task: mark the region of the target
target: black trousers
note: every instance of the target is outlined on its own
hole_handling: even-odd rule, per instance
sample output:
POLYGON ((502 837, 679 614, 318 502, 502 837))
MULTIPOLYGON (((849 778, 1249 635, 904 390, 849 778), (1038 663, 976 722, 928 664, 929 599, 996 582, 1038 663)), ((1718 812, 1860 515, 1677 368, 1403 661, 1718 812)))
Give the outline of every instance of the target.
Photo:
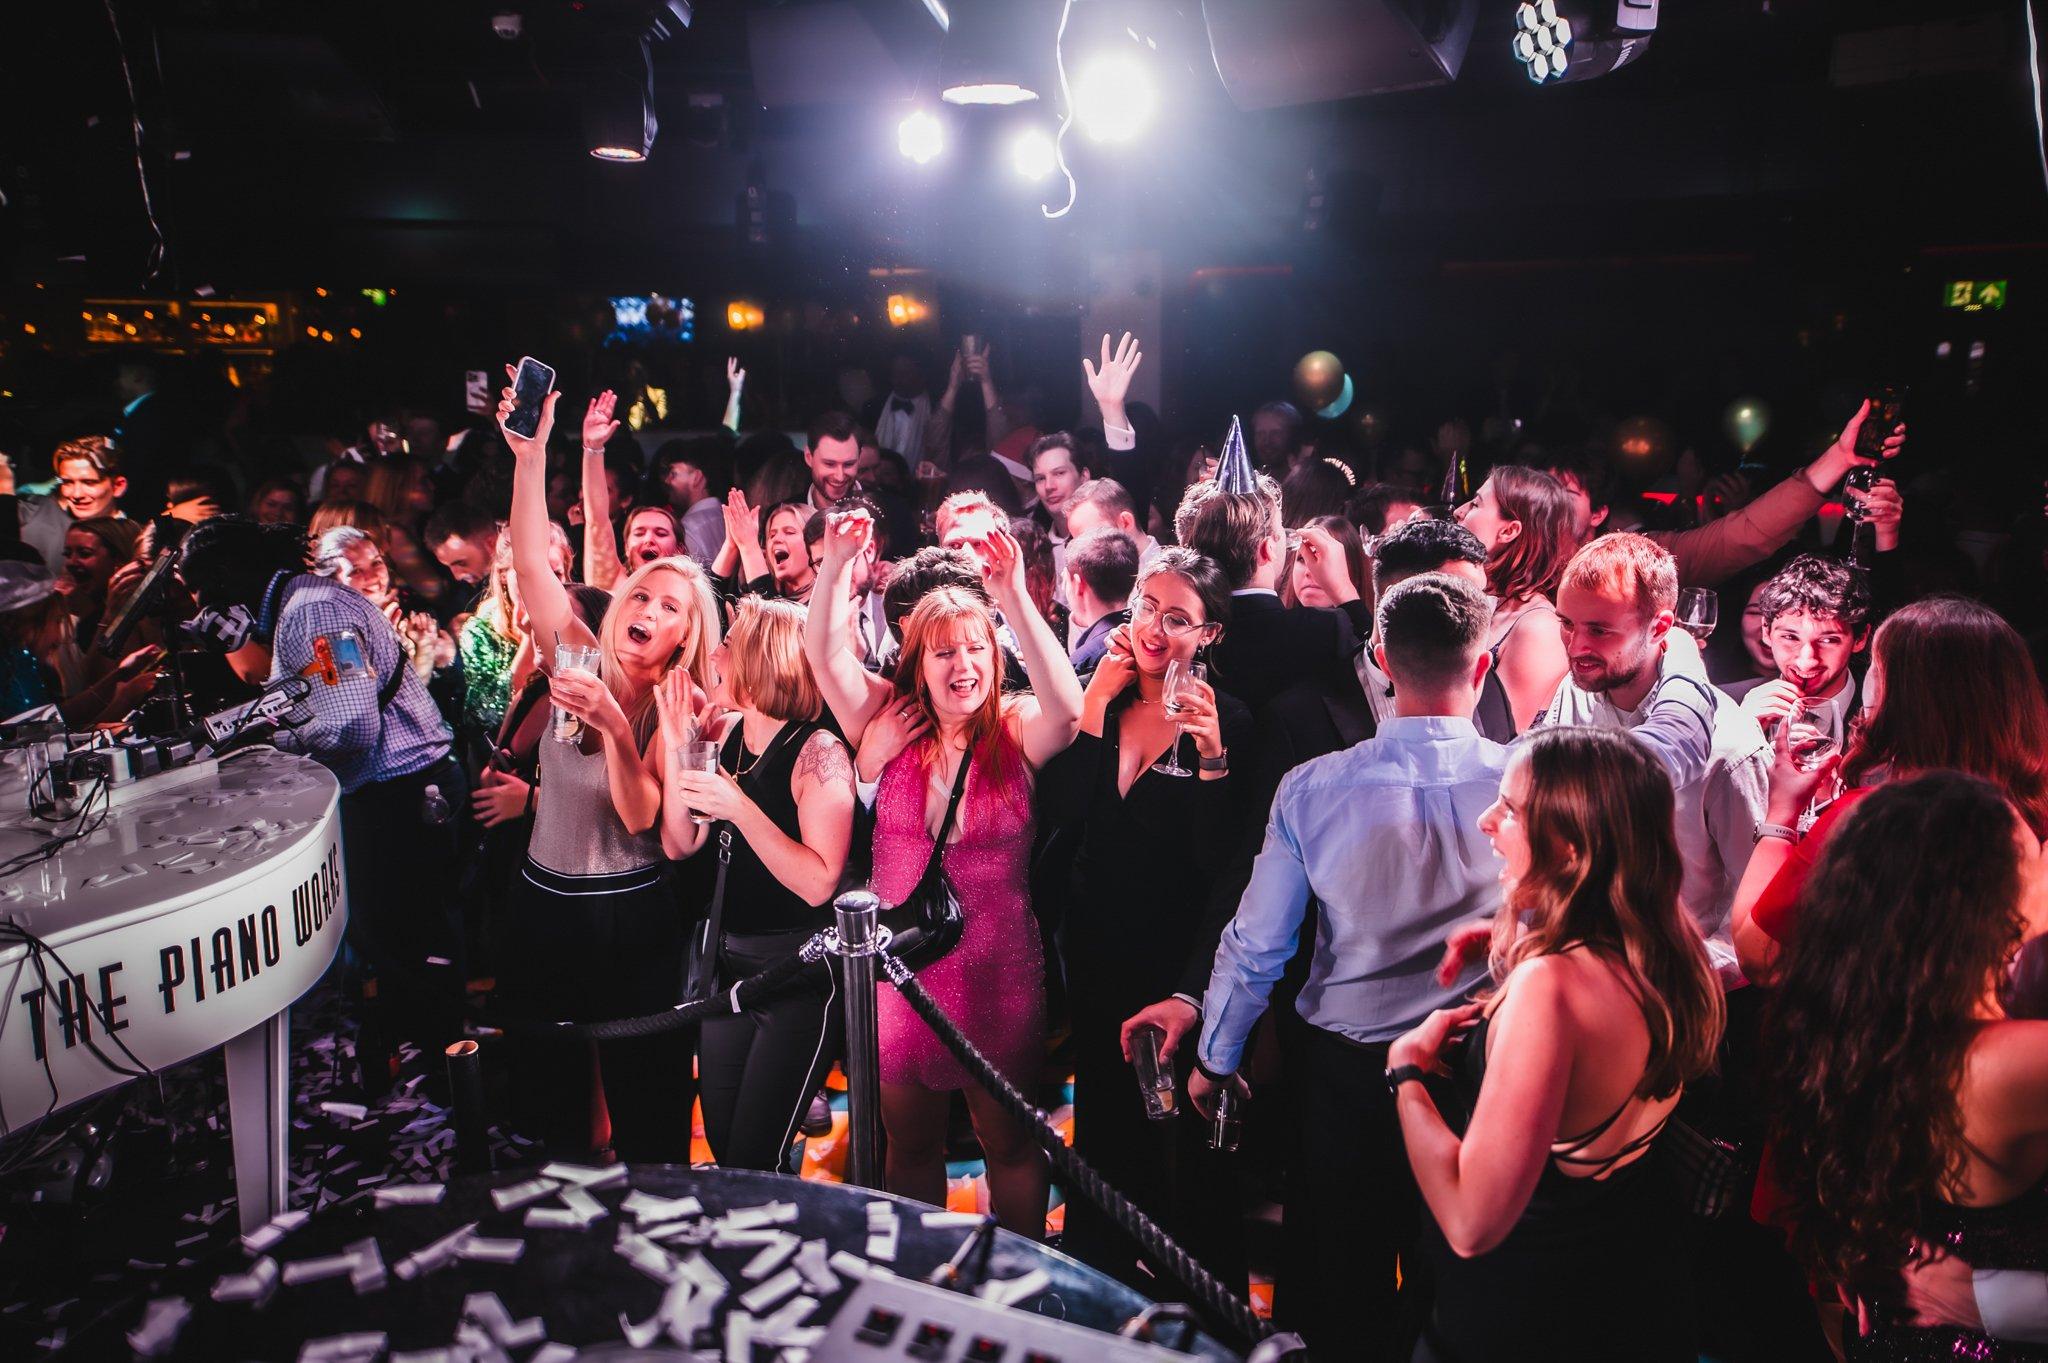
POLYGON ((417 773, 364 786, 340 799, 349 917, 346 940, 362 971, 376 980, 375 1004, 366 1010, 361 1046, 366 1078, 400 1040, 410 1040, 429 1053, 430 1072, 438 1072, 436 1052, 459 1037, 464 978, 461 928, 456 893, 458 822, 428 823, 424 808, 424 787, 435 784, 453 812, 466 804, 467 784, 458 762, 447 757, 417 773))
MULTIPOLYGON (((1183 1098, 1195 1048, 1192 1034, 1176 1049, 1179 1109, 1172 1118, 1155 1122, 1146 1116, 1133 1068, 1122 1056, 1119 1035, 1121 1021, 1143 1006, 1098 1011, 1087 1006, 1087 996, 1102 997, 1092 986, 1075 992, 1071 1035, 1074 1072, 1074 1148, 1119 1190, 1175 1237, 1203 1266, 1237 1291, 1245 1289, 1247 1270, 1237 1172, 1242 1155, 1217 1153, 1207 1145, 1207 1125, 1183 1098)), ((1067 1198, 1062 1250, 1152 1295, 1181 1290, 1159 1265, 1151 1278, 1139 1271, 1139 1245, 1084 1196, 1067 1198)))
MULTIPOLYGON (((829 963, 822 962, 773 997, 759 1001, 744 1013, 707 1019, 701 1026, 699 1070, 706 1136, 716 1162, 723 1167, 781 1171, 808 1106, 843 1047, 844 1010, 829 963)), ((760 935, 724 934, 717 971, 721 990, 795 952, 812 935, 805 930, 760 935)))
POLYGON ((1282 1042, 1295 1107, 1282 1232, 1282 1256, 1275 1284, 1275 1319, 1283 1328, 1300 1331, 1316 1360, 1407 1358, 1408 1344, 1427 1309, 1426 1275, 1417 1246, 1421 1200, 1409 1165, 1392 1095, 1386 1089, 1387 1044, 1362 1045, 1305 1022, 1291 1011, 1283 1017, 1282 1042))
MULTIPOLYGON (((686 923, 662 866, 603 876, 560 876, 528 861, 506 909, 501 945, 500 1003, 512 1017, 587 1022, 645 1015, 671 1007, 679 1000, 686 923)), ((680 1028, 644 1037, 596 1043, 515 1034, 509 1047, 513 1120, 521 1130, 546 1142, 552 1153, 574 1157, 590 1152, 593 1060, 610 1118, 612 1150, 624 1161, 687 1164, 690 1157, 694 1029, 680 1028)))

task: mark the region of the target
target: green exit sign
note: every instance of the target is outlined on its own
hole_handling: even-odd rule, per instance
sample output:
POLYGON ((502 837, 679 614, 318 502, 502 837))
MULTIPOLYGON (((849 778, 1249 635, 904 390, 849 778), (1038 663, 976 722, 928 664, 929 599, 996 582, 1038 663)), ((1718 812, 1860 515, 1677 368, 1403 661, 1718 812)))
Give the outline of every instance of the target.
POLYGON ((1987 310, 2003 310, 2010 287, 2007 280, 1957 280, 1948 282, 1945 288, 1945 307, 1972 312, 1987 310))

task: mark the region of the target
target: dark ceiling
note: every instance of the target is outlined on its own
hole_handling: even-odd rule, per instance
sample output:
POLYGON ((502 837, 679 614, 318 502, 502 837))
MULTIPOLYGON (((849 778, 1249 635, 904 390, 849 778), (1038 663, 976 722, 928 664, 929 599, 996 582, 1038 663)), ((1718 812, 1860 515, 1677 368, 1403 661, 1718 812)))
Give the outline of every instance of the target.
POLYGON ((1511 0, 1481 0, 1477 37, 1460 80, 1440 88, 1244 114, 1229 104, 1200 45, 1200 0, 1078 0, 1074 41, 1131 13, 1156 27, 1184 69, 1150 138, 1118 153, 1077 145, 1078 205, 1057 223, 984 155, 995 129, 957 122, 954 154, 921 171, 894 154, 894 124, 930 84, 940 35, 920 0, 787 4, 701 0, 690 27, 652 45, 661 131, 647 164, 609 166, 588 157, 578 110, 614 39, 674 13, 648 0, 113 0, 123 42, 117 50, 104 0, 21 6, 0 22, 8 92, 0 143, 5 265, 15 284, 53 276, 99 287, 141 287, 151 240, 140 194, 120 52, 125 50, 142 117, 148 185, 170 256, 157 288, 301 285, 322 274, 461 287, 688 285, 690 274, 775 271, 821 282, 893 263, 1014 276, 1019 293, 1087 249, 1155 245, 1185 265, 1256 261, 1298 238, 1310 172, 1332 192, 1326 236, 1342 249, 1420 265, 1555 257, 1769 251, 1854 258, 1921 247, 2045 241, 2021 4, 1664 0, 1662 26, 1644 59, 1602 81, 1532 89, 1506 51, 1511 0), (734 228, 736 200, 753 182, 794 212, 767 252, 745 251, 734 228), (524 33, 510 42, 493 33, 491 15, 518 11, 524 33), (794 35, 763 48, 749 30, 794 35))

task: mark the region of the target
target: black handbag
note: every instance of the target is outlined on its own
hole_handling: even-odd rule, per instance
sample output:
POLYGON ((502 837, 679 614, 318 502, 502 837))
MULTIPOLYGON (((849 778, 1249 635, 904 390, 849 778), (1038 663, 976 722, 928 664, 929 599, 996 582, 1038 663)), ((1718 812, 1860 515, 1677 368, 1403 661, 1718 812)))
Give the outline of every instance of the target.
POLYGON ((963 795, 972 756, 970 752, 963 755, 946 810, 925 869, 916 886, 900 904, 882 909, 879 922, 891 931, 890 953, 914 968, 920 968, 946 955, 959 941, 964 924, 963 910, 943 867, 943 857, 963 795))

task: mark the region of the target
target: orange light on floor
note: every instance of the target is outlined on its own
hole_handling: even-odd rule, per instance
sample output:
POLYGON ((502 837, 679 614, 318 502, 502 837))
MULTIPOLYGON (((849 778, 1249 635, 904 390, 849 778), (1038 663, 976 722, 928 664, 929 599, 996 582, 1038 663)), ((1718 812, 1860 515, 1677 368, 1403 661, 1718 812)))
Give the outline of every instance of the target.
POLYGON ((729 328, 736 331, 745 331, 759 329, 765 324, 765 314, 759 306, 746 301, 734 301, 727 306, 726 315, 729 328))
POLYGON ((924 320, 928 314, 928 309, 924 302, 914 296, 905 294, 890 294, 886 301, 887 314, 891 324, 900 327, 924 320))

